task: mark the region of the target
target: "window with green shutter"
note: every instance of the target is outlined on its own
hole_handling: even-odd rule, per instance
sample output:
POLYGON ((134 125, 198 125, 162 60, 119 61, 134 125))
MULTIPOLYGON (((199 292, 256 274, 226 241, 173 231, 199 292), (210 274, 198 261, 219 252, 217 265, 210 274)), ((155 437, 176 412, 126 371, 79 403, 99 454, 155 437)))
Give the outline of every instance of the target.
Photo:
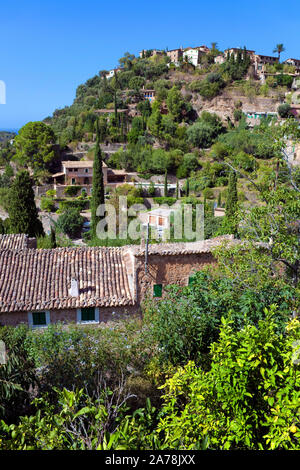
POLYGON ((153 288, 153 296, 156 297, 162 297, 162 284, 155 284, 153 288))
POLYGON ((82 308, 81 311, 81 321, 95 321, 95 308, 93 307, 89 307, 87 308, 82 308))
POLYGON ((32 315, 33 325, 35 326, 39 326, 46 325, 46 312, 33 312, 32 315))

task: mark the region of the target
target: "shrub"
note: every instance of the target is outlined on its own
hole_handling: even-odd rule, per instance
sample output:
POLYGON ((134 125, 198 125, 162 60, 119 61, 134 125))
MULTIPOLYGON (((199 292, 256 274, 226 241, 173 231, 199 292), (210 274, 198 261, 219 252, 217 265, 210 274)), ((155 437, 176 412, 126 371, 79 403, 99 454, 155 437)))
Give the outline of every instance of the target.
POLYGON ((203 190, 203 197, 207 198, 208 199, 213 199, 214 197, 214 193, 212 189, 208 187, 203 190))
POLYGON ((71 186, 67 186, 64 190, 64 194, 67 196, 73 197, 76 196, 81 188, 81 186, 77 185, 73 185, 71 186))
POLYGON ((60 215, 57 221, 57 225, 62 231, 64 233, 72 237, 74 237, 80 233, 84 220, 84 219, 80 214, 79 210, 75 208, 69 208, 71 209, 67 209, 64 213, 60 215))
POLYGON ((291 107, 288 103, 284 103, 284 104, 279 105, 277 110, 280 117, 283 118, 287 118, 291 116, 292 115, 291 111, 291 107))
POLYGON ((244 329, 235 332, 230 319, 222 319, 220 338, 211 348, 212 361, 210 370, 205 372, 190 362, 184 368, 180 368, 165 384, 164 403, 160 422, 158 428, 163 435, 168 435, 168 448, 172 447, 174 434, 180 440, 182 448, 191 449, 206 436, 208 445, 211 449, 234 450, 268 450, 299 449, 299 441, 300 435, 298 417, 300 394, 297 384, 300 379, 299 367, 293 361, 293 344, 299 336, 299 321, 295 320, 289 324, 285 335, 276 333, 276 326, 271 314, 266 311, 266 319, 259 322, 257 326, 247 324, 244 329))
POLYGON ((170 206, 176 203, 176 198, 170 197, 154 197, 153 200, 156 203, 160 205, 166 204, 170 206))
POLYGON ((41 210, 48 212, 53 212, 55 209, 55 204, 53 199, 49 197, 42 197, 41 200, 41 210))

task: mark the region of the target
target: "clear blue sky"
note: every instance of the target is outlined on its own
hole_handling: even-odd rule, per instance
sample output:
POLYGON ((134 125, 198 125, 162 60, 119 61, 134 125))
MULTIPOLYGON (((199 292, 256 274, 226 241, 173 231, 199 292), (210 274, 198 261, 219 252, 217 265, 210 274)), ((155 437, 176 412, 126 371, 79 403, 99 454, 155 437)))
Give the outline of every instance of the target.
POLYGON ((5 81, 7 89, 7 105, 0 104, 0 128, 18 128, 32 120, 40 120, 51 114, 56 109, 72 104, 77 86, 96 74, 101 70, 115 67, 125 51, 136 54, 143 48, 170 48, 193 46, 217 42, 220 49, 243 46, 262 54, 271 55, 276 44, 283 43, 286 49, 281 59, 292 57, 300 58, 300 0, 216 0, 212 1, 194 0, 187 2, 175 0, 154 0, 147 2, 132 0, 59 0, 16 0, 12 2, 1 2, 0 13, 1 62, 0 71, 0 80, 5 81))

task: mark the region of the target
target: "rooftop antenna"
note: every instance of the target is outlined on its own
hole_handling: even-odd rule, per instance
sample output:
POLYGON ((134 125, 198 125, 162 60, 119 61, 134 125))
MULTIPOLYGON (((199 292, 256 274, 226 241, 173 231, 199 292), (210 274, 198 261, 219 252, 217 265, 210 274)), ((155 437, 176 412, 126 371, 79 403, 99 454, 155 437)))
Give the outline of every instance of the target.
POLYGON ((145 273, 147 273, 148 267, 148 252, 149 236, 149 222, 148 220, 147 226, 147 230, 146 234, 147 233, 146 239, 145 256, 145 273))

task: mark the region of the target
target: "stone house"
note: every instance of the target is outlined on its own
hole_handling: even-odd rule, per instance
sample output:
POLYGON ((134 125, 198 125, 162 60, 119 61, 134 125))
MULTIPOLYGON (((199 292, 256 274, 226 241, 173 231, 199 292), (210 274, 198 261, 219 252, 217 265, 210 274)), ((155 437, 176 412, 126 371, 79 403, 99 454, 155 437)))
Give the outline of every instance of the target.
POLYGON ((83 247, 48 249, 39 249, 27 248, 19 245, 20 239, 11 240, 9 244, 2 243, 0 235, 0 325, 28 324, 32 327, 43 327, 56 322, 84 324, 97 324, 117 318, 140 313, 142 303, 148 296, 158 298, 163 297, 165 286, 170 284, 187 285, 195 271, 209 265, 214 265, 216 261, 212 253, 212 249, 227 240, 233 243, 232 236, 225 236, 209 240, 186 243, 162 243, 150 245, 146 248, 144 244, 119 247, 83 247))
POLYGON ((144 87, 139 91, 143 94, 144 100, 150 100, 148 101, 153 102, 155 99, 155 95, 156 93, 154 89, 145 89, 144 87))
MULTIPOLYGON (((224 54, 225 58, 229 55, 227 54, 232 55, 233 53, 236 60, 238 52, 241 52, 243 55, 244 49, 242 48, 230 48, 225 50, 224 49, 224 54)), ((250 56, 250 59, 253 64, 254 61, 255 51, 253 50, 246 50, 246 54, 250 56)))
MULTIPOLYGON (((91 195, 92 190, 93 170, 93 161, 89 160, 82 160, 78 161, 62 161, 62 171, 51 176, 54 180, 54 188, 57 192, 57 197, 62 196, 65 188, 68 186, 81 186, 81 191, 85 191, 87 195, 91 195)), ((105 162, 102 163, 104 185, 114 186, 126 182, 127 174, 124 170, 117 170, 108 168, 105 162)))
POLYGON ((300 74, 300 59, 287 58, 283 63, 285 64, 294 66, 296 70, 296 74, 300 74))
POLYGON ((181 48, 178 49, 168 50, 166 53, 169 58, 170 58, 170 62, 176 64, 174 65, 179 66, 180 62, 183 57, 183 49, 181 48))
POLYGON ((139 57, 141 58, 145 57, 150 56, 150 57, 158 55, 164 55, 164 51, 163 50, 159 50, 155 49, 149 50, 143 49, 143 50, 139 52, 139 57))

